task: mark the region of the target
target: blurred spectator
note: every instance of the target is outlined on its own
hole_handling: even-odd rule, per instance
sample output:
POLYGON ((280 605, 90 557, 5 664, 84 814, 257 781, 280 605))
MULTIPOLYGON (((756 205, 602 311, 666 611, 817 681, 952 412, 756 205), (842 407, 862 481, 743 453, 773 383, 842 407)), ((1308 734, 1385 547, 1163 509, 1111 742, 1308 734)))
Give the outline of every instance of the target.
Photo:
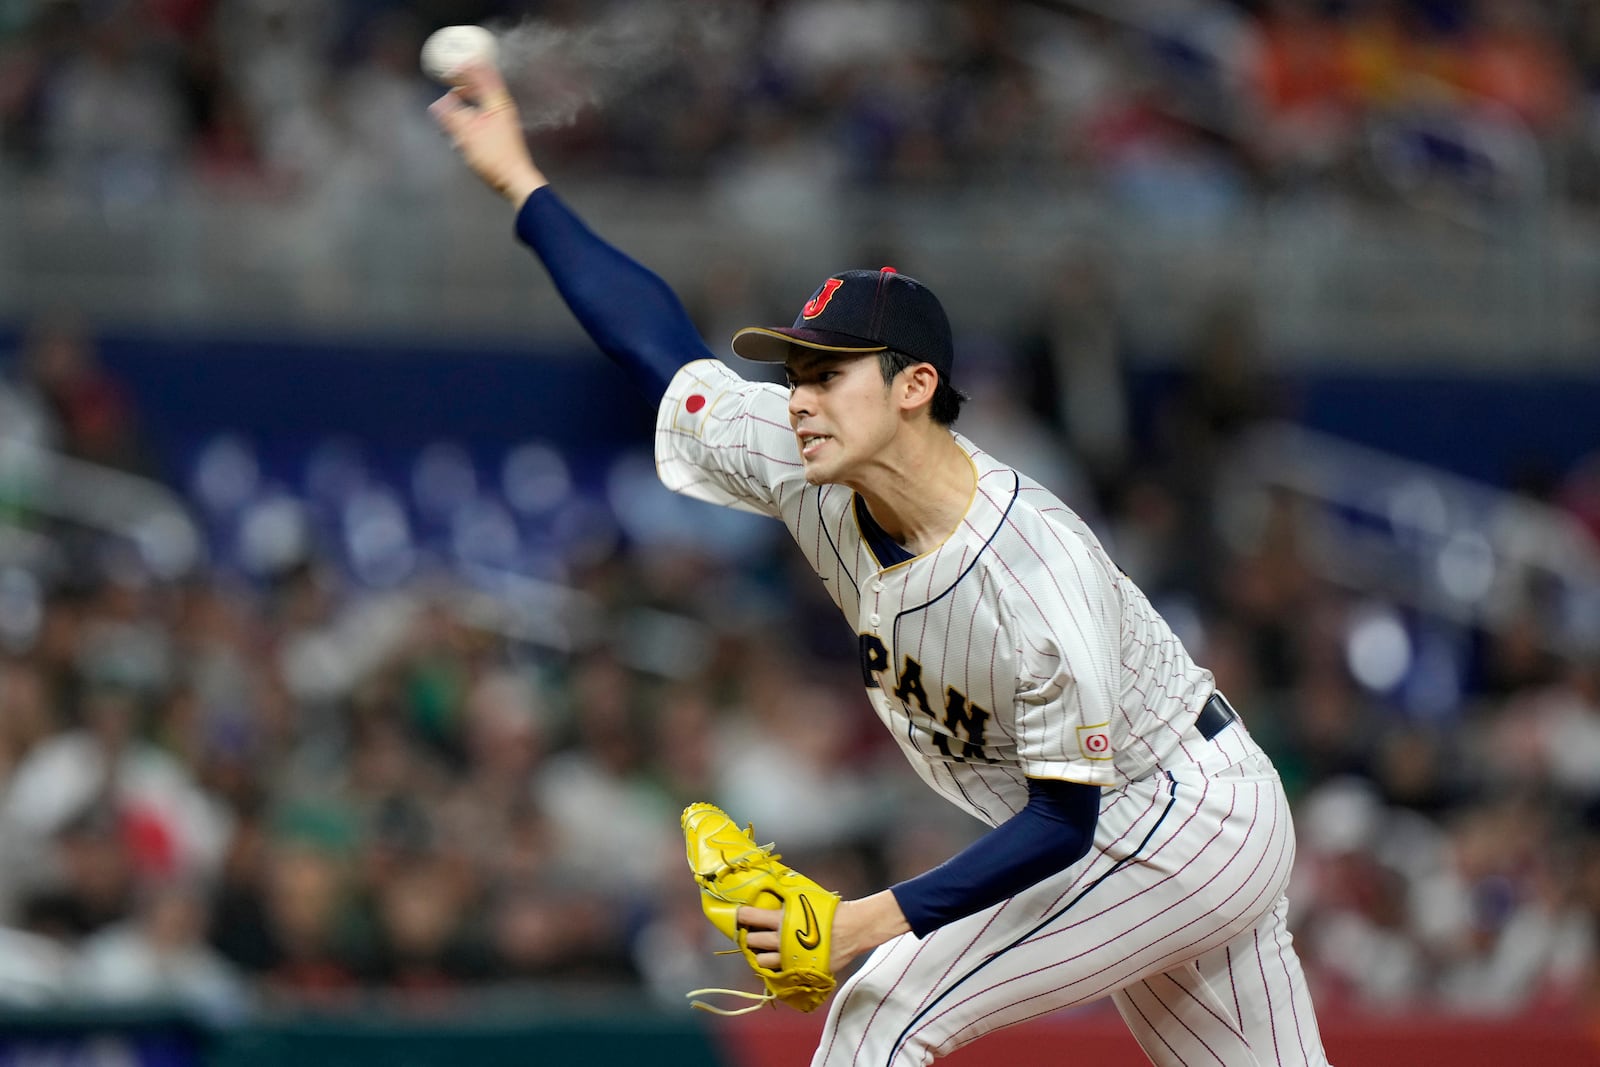
POLYGON ((51 315, 34 322, 26 336, 19 366, 21 384, 38 396, 53 418, 60 447, 70 455, 116 468, 141 471, 148 467, 139 437, 133 402, 120 381, 100 362, 94 340, 85 325, 66 315, 51 315))
POLYGON ((164 53, 164 42, 145 21, 145 9, 137 5, 114 5, 91 16, 84 27, 83 48, 67 54, 44 97, 47 114, 44 125, 56 179, 91 195, 113 222, 129 222, 133 214, 164 195, 178 178, 188 134, 175 68, 164 53))
MULTIPOLYGON (((1010 355, 1004 351, 971 352, 972 368, 964 373, 960 386, 970 402, 962 410, 961 431, 1002 462, 1030 472, 1030 476, 1077 511, 1086 521, 1099 525, 1099 502, 1094 485, 1075 452, 1068 449, 1058 431, 1032 410, 1010 355)), ((980 343, 969 344, 969 349, 980 348, 980 343)))
POLYGON ((900 0, 797 0, 779 7, 772 37, 778 53, 805 85, 814 88, 842 70, 893 66, 934 46, 934 15, 921 5, 900 0))
POLYGON ((28 754, 60 726, 48 697, 44 677, 35 664, 27 660, 0 660, 0 784, 7 783, 28 754))
POLYGON ((1313 922, 1303 936, 1317 961, 1321 1010, 1336 1011, 1342 1008, 1377 1014, 1403 1011, 1423 997, 1429 983, 1428 953, 1416 941, 1408 926, 1409 887, 1402 874, 1379 863, 1370 852, 1354 850, 1329 856, 1322 875, 1326 880, 1313 922))
POLYGON ((5 799, 4 817, 21 834, 43 840, 76 827, 96 841, 104 837, 124 848, 135 875, 160 878, 179 874, 204 875, 215 869, 228 839, 230 815, 197 787, 188 768, 140 737, 141 710, 135 695, 123 689, 101 688, 89 691, 82 706, 83 725, 39 743, 19 765, 5 799))
POLYGON ((340 104, 360 173, 357 182, 362 195, 392 196, 402 201, 436 190, 448 172, 449 158, 436 151, 437 130, 427 116, 426 105, 436 95, 417 78, 417 57, 425 32, 416 18, 400 8, 380 12, 359 31, 362 58, 345 75, 340 104))
POLYGON ((1275 0, 1265 6, 1253 77, 1261 125, 1261 154, 1274 169, 1303 180, 1333 173, 1353 150, 1359 127, 1358 80, 1364 76, 1363 66, 1376 66, 1377 42, 1363 49, 1352 40, 1356 32, 1314 0, 1275 0))
POLYGON ((1594 1019, 1600 1006, 1600 843, 1592 833, 1575 850, 1576 871, 1573 880, 1575 924, 1569 946, 1573 968, 1566 991, 1569 995, 1569 1005, 1574 1006, 1580 1018, 1594 1019))
POLYGON ((138 883, 130 843, 122 833, 110 808, 103 803, 94 805, 51 835, 48 842, 44 869, 39 871, 20 905, 20 922, 24 930, 70 944, 130 915, 138 883))
POLYGON ((628 672, 612 657, 598 654, 578 664, 572 681, 573 719, 577 744, 553 756, 534 784, 534 797, 555 835, 556 854, 565 868, 622 899, 658 882, 663 872, 682 862, 671 839, 663 838, 660 828, 675 825, 676 812, 647 772, 645 734, 636 723, 635 684, 628 672))
POLYGON ((1103 130, 1101 154, 1106 191, 1113 204, 1148 226, 1182 237, 1221 232, 1228 226, 1240 222, 1249 210, 1249 174, 1223 137, 1214 131, 1196 127, 1147 102, 1135 102, 1103 130))
POLYGON ((815 849, 861 839, 875 829, 878 813, 870 777, 871 766, 854 752, 855 728, 863 712, 858 695, 806 678, 801 668, 781 664, 781 652, 767 666, 777 674, 761 690, 753 691, 739 723, 719 736, 714 793, 717 802, 791 849, 815 849), (818 797, 830 797, 828 805, 815 803, 818 797))
POLYGON ((1165 479, 1138 469, 1107 488, 1105 508, 1114 518, 1107 520, 1104 537, 1108 550, 1126 572, 1134 577, 1158 606, 1171 596, 1184 597, 1206 589, 1209 585, 1195 567, 1204 550, 1198 546, 1182 501, 1165 479))
MULTIPOLYGON (((1133 434, 1122 333, 1107 263, 1098 262, 1089 252, 1069 252, 1042 275, 1034 313, 1013 343, 1020 365, 1010 377, 1024 403, 1055 432, 1082 468, 1102 508, 1120 480, 1133 454, 1133 434)), ((1148 588, 1146 575, 1140 575, 1141 587, 1148 588)), ((1063 497, 1077 507, 1077 498, 1063 497)))
POLYGON ((742 958, 721 953, 731 943, 707 921, 696 893, 666 893, 632 943, 632 958, 646 990, 654 1001, 670 1009, 681 1009, 686 991, 708 988, 742 988, 750 973, 742 958))
POLYGON ((1472 6, 1473 18, 1465 34, 1461 74, 1463 86, 1473 99, 1503 109, 1531 129, 1542 134, 1557 131, 1572 115, 1576 88, 1571 57, 1549 22, 1546 8, 1530 0, 1481 0, 1472 6))
POLYGON ((69 977, 73 966, 72 955, 63 943, 55 939, 0 925, 0 1010, 49 1008, 68 1002, 73 992, 69 977))
POLYGON ((1600 548, 1600 451, 1596 451, 1583 458, 1563 478, 1557 492, 1557 501, 1577 519, 1594 539, 1596 546, 1600 548))
POLYGON ((26 369, 12 365, 0 366, 0 437, 40 447, 56 446, 60 431, 53 413, 40 395, 19 373, 26 369))
POLYGON ((484 675, 474 683, 464 700, 465 719, 466 773, 463 787, 472 794, 472 803, 486 815, 505 817, 530 802, 534 780, 541 772, 552 745, 552 714, 535 683, 521 674, 506 670, 484 675))
POLYGON ((415 856, 374 886, 376 919, 374 960, 369 978, 412 995, 415 1002, 460 989, 465 982, 481 977, 485 968, 482 953, 475 952, 467 930, 471 885, 463 883, 453 868, 438 857, 415 856))
POLYGON ((1529 686, 1509 699, 1485 731, 1484 749, 1502 756, 1508 781, 1529 790, 1551 790, 1580 805, 1591 805, 1600 800, 1600 667, 1591 659, 1562 664, 1560 675, 1544 685, 1529 686))
POLYGON ((245 1010, 249 996, 240 976, 205 942, 206 902, 198 888, 178 880, 151 885, 143 891, 132 918, 99 931, 85 940, 74 968, 74 986, 79 997, 91 1004, 175 1007, 185 1009, 214 1024, 237 1022, 245 1010))
POLYGON ((654 751, 659 753, 657 772, 661 777, 661 785, 674 806, 685 806, 714 795, 719 767, 719 737, 727 718, 714 703, 712 694, 704 683, 689 683, 671 688, 661 696, 650 729, 654 751))
POLYGON ((77 637, 78 668, 86 680, 96 687, 121 690, 138 699, 148 700, 172 682, 174 668, 171 644, 171 629, 162 600, 165 594, 136 573, 122 573, 108 567, 108 574, 85 600, 81 627, 77 637))
POLYGON ((266 891, 268 876, 267 864, 275 854, 259 805, 239 810, 232 837, 216 877, 210 886, 208 942, 244 975, 259 976, 277 962, 278 944, 268 917, 266 891))
POLYGON ((1441 730, 1417 723, 1402 723, 1383 731, 1375 753, 1374 772, 1382 797, 1391 805, 1436 818, 1446 818, 1470 798, 1470 791, 1463 784, 1462 753, 1451 751, 1451 745, 1441 730))
POLYGON ((266 919, 267 951, 260 970, 267 994, 282 1001, 330 1006, 349 1005, 361 984, 370 952, 370 928, 354 916, 346 866, 327 846, 286 840, 273 846, 269 861, 263 865, 262 912, 266 919))
POLYGON ((1462 1011, 1510 1013, 1531 1003, 1551 982, 1569 985, 1584 961, 1571 951, 1581 945, 1581 915, 1571 908, 1571 895, 1564 882, 1569 873, 1554 867, 1553 829, 1544 813, 1524 803, 1504 801, 1468 809, 1452 824, 1445 864, 1419 884, 1413 923, 1441 968, 1440 993, 1444 1004, 1462 1011))

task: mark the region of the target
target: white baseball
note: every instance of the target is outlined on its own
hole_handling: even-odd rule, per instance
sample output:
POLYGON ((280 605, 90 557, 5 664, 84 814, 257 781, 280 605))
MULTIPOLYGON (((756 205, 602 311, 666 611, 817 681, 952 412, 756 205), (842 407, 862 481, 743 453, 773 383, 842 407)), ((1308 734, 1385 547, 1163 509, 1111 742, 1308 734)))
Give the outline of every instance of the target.
POLYGON ((453 83, 452 75, 470 63, 481 61, 493 64, 497 56, 496 40, 488 30, 476 25, 455 25, 439 29, 427 38, 421 49, 420 64, 423 71, 434 80, 448 84, 453 83))

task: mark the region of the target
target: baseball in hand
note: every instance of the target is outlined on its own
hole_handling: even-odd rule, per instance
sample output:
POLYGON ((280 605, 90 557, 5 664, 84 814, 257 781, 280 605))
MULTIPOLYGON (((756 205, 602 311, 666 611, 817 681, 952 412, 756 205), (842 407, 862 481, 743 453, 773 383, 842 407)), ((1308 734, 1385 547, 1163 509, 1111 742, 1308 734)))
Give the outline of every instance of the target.
POLYGON ((423 44, 420 56, 421 69, 431 78, 444 84, 453 84, 452 75, 474 61, 492 64, 496 61, 497 49, 495 38, 488 30, 476 25, 456 25, 442 28, 430 35, 423 44))

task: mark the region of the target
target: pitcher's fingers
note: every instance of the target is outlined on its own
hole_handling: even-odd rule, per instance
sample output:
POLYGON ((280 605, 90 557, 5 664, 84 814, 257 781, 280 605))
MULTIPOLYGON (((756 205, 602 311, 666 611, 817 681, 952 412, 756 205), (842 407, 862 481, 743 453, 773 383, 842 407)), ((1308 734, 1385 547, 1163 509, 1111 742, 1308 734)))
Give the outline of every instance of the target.
POLYGON ((452 89, 430 105, 429 110, 435 120, 448 135, 458 136, 463 126, 470 118, 473 109, 464 101, 458 89, 452 89))
POLYGON ((452 73, 451 78, 456 82, 457 88, 470 103, 481 108, 497 107, 503 103, 510 103, 510 96, 503 77, 494 65, 480 60, 472 62, 452 73))
POLYGON ((777 931, 763 930, 756 930, 746 934, 746 944, 750 949, 758 951, 776 951, 781 948, 780 937, 777 931))
POLYGON ((782 920, 782 912, 775 909, 762 909, 745 905, 738 909, 736 920, 739 925, 751 930, 760 929, 778 930, 781 926, 782 920))

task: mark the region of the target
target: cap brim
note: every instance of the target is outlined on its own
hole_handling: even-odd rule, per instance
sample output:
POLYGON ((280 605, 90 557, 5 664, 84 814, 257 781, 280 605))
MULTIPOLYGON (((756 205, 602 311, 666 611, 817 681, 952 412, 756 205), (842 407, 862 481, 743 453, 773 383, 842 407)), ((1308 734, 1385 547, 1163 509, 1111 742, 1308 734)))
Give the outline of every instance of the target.
POLYGON ((862 355, 886 351, 888 346, 851 335, 796 327, 748 327, 738 331, 731 340, 734 353, 747 360, 763 362, 785 362, 793 347, 797 346, 820 351, 854 355, 862 355))

